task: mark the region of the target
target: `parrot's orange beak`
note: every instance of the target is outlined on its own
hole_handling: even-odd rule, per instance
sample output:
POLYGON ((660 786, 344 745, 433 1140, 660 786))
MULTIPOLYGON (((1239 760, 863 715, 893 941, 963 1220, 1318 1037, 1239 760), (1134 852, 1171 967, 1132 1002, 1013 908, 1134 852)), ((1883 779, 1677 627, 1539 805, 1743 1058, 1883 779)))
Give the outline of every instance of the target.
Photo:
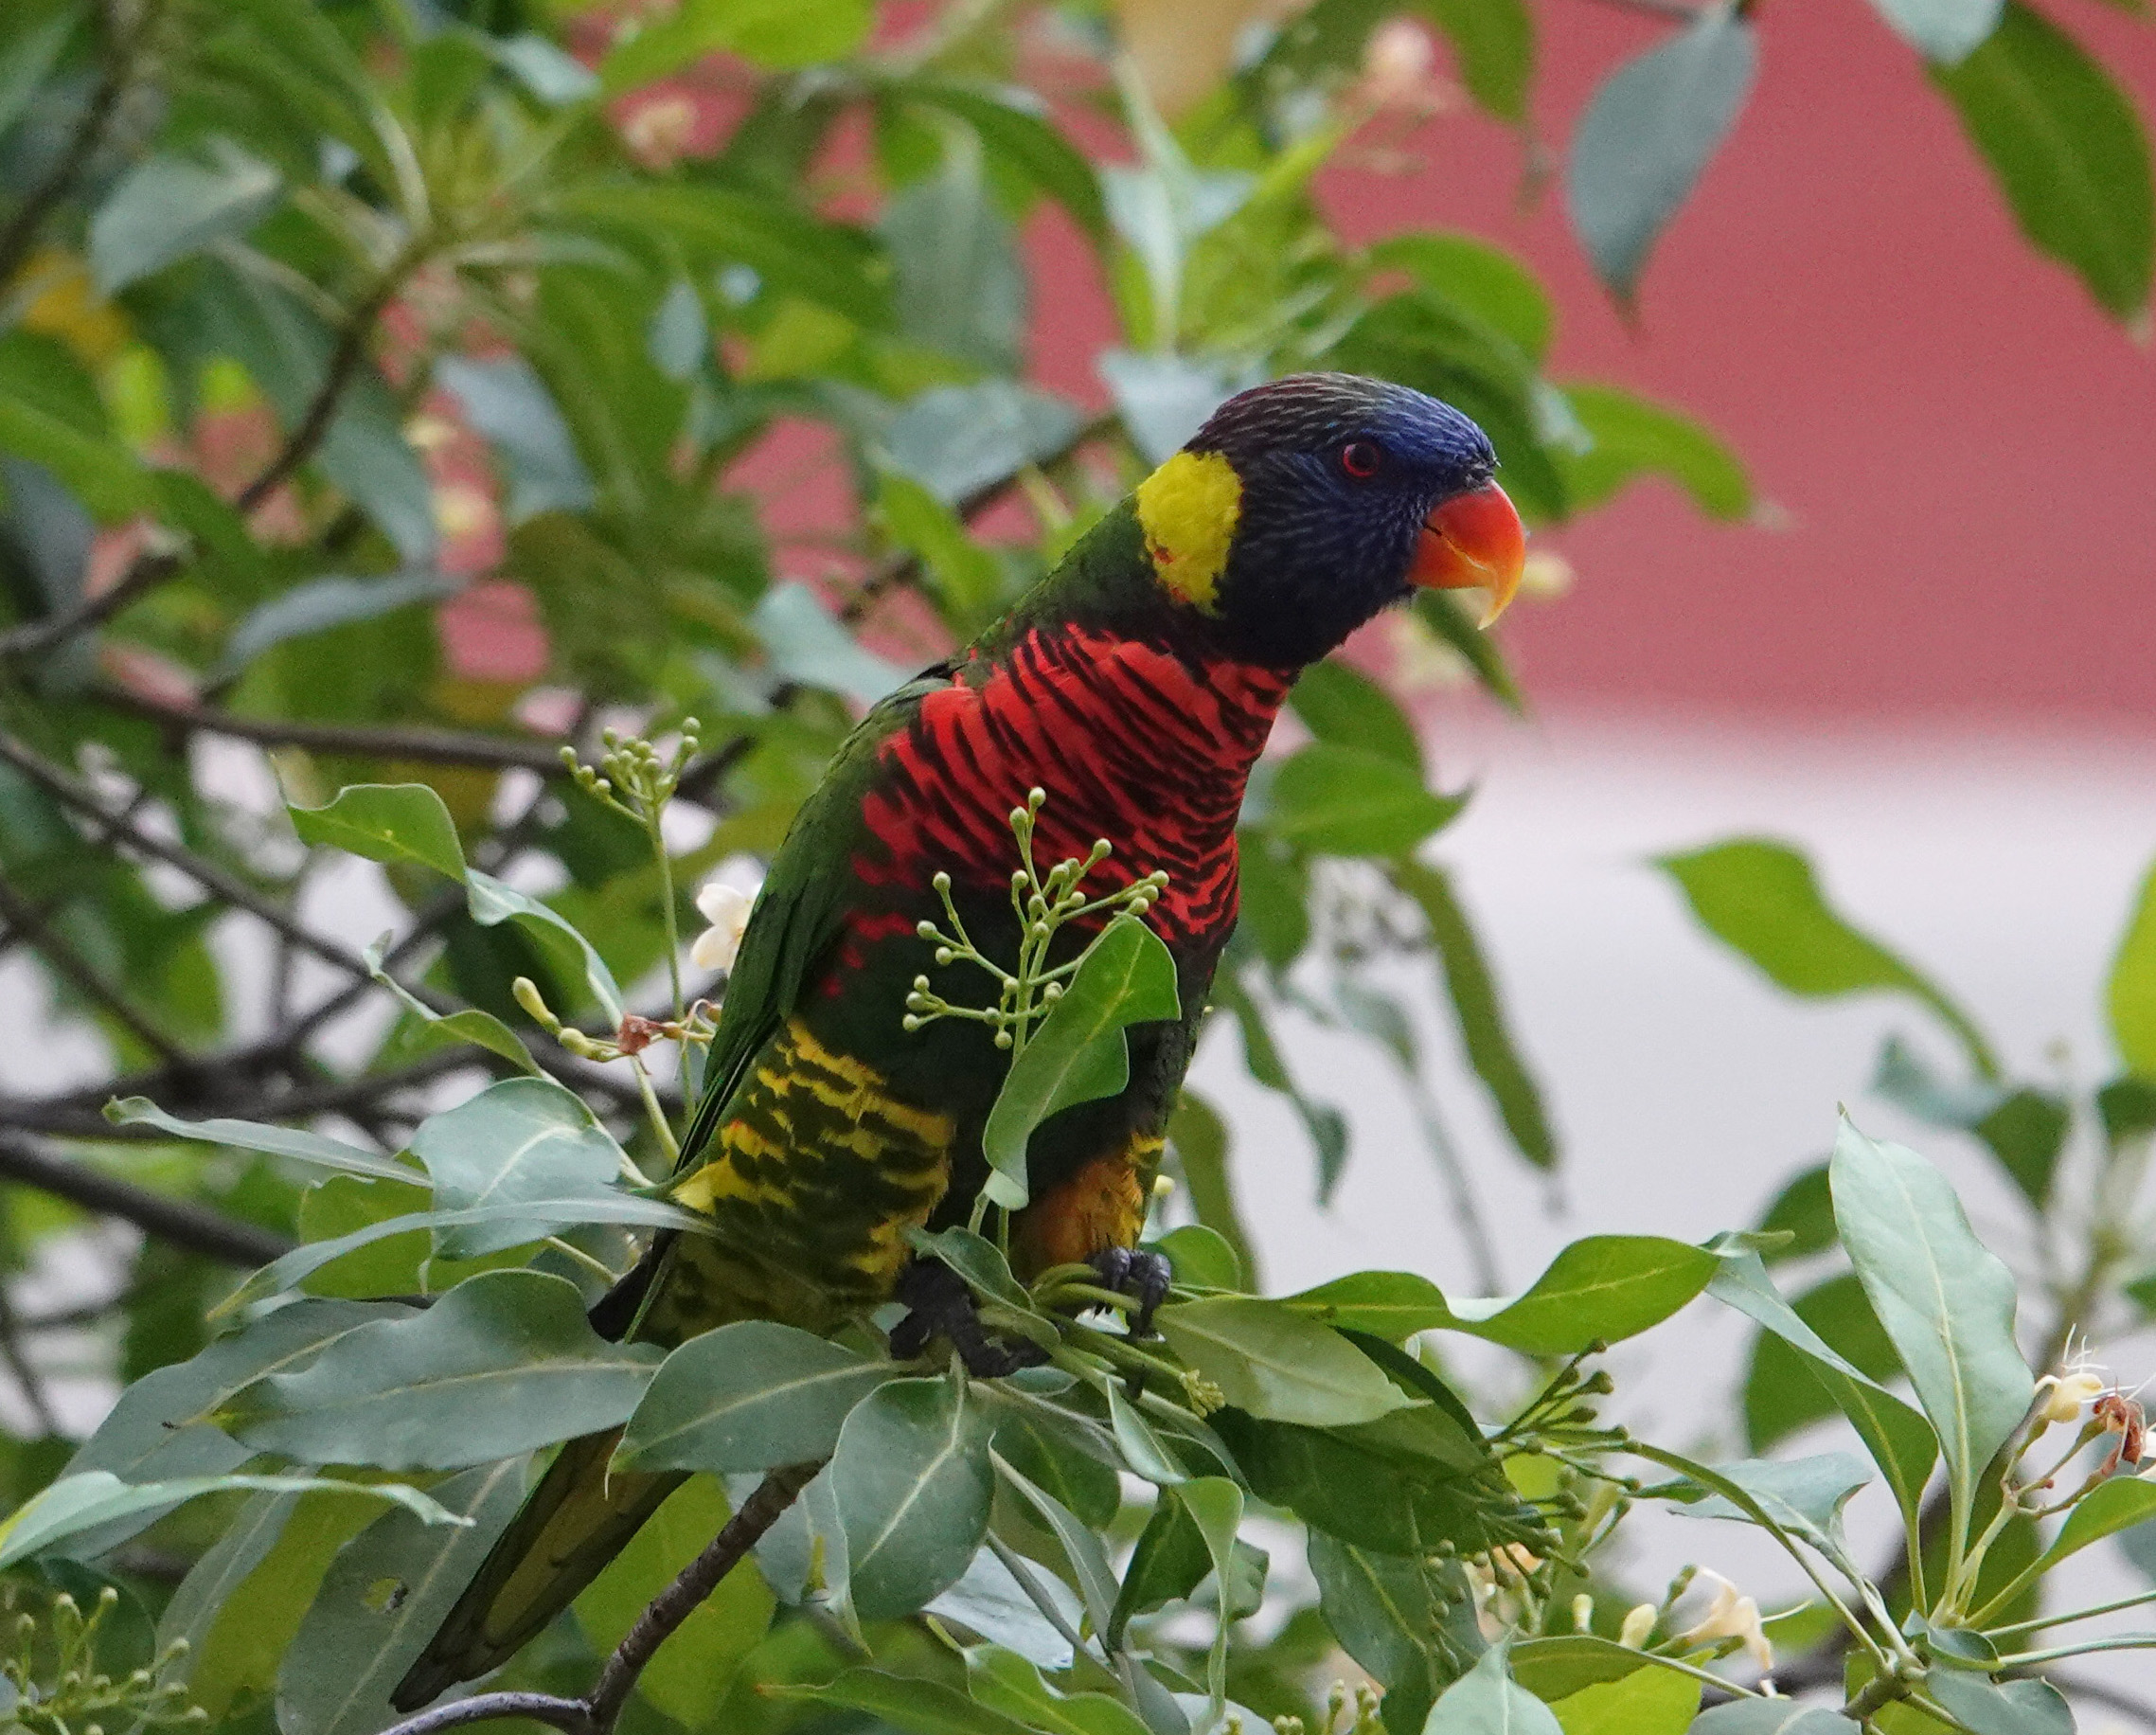
POLYGON ((1484 588, 1490 601, 1480 625, 1487 628, 1504 611, 1520 586, 1525 559, 1524 531, 1519 514, 1503 490, 1494 481, 1443 502, 1426 518, 1409 580, 1417 586, 1435 589, 1484 588))

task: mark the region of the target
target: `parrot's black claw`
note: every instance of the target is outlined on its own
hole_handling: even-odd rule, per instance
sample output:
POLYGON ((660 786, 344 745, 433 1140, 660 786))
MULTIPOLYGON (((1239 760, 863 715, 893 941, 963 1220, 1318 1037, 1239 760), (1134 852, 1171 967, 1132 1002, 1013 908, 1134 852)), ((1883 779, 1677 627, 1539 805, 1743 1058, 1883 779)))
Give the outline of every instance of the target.
POLYGON ((936 1336, 946 1338, 957 1351, 969 1373, 979 1378, 999 1378, 1048 1361, 1047 1351, 1027 1341, 992 1338, 983 1326, 973 1296, 959 1277, 936 1259, 916 1259, 900 1275, 894 1297, 911 1311, 889 1332, 889 1350, 894 1360, 911 1360, 922 1354, 936 1336))
POLYGON ((1128 1317, 1129 1335, 1139 1338, 1150 1335, 1154 1313, 1168 1295, 1173 1271, 1166 1256, 1149 1251, 1112 1246, 1102 1251, 1091 1261, 1104 1288, 1134 1297, 1140 1304, 1136 1312, 1128 1317))

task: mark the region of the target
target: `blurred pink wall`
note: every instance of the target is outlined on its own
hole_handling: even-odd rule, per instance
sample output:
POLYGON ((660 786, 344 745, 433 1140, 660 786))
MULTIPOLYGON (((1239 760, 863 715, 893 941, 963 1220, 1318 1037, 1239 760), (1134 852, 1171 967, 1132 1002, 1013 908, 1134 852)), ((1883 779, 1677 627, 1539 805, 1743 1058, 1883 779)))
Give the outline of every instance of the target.
MULTIPOLYGON (((1861 0, 1761 6, 1762 67, 1753 105, 1648 269, 1635 333, 1611 309, 1566 230, 1555 183, 1531 210, 1517 207, 1523 149, 1510 131, 1470 113, 1438 119, 1417 139, 1417 173, 1336 172, 1327 193, 1350 234, 1372 235, 1408 224, 1462 226, 1518 251, 1543 276, 1560 310, 1555 371, 1649 391, 1707 420, 1734 443, 1788 529, 1707 525, 1672 491, 1651 482, 1553 540, 1578 568, 1578 586, 1558 607, 1516 609, 1509 644, 1536 698, 1838 718, 1961 713, 2127 725, 2156 720, 2156 360, 2096 311, 2074 277, 2028 250, 1915 59, 1861 0)), ((1559 157, 1589 92, 1616 62, 1665 33, 1653 21, 1587 0, 1542 0, 1536 124, 1559 157)), ((1112 335, 1096 276, 1054 218, 1034 229, 1042 376, 1097 403, 1089 357, 1112 335)), ((2044 3, 2156 113, 2156 26, 2091 0, 2044 3)))

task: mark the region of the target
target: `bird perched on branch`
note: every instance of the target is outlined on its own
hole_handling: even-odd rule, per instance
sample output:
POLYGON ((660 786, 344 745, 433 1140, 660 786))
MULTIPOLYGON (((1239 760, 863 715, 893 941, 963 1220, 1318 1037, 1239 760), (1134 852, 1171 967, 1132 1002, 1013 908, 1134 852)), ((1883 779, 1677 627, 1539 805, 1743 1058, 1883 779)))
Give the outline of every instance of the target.
MULTIPOLYGON (((1059 1263, 1098 1261, 1112 1284, 1134 1281, 1155 1298, 1166 1276, 1134 1247, 1167 1123, 1238 905, 1236 826, 1248 775, 1298 673, 1416 587, 1485 587, 1501 609, 1522 575, 1523 536, 1483 431, 1452 408, 1407 388, 1341 374, 1291 376, 1234 397, 976 642, 871 709, 797 816, 750 915, 672 1196, 714 1220, 714 1235, 668 1237, 594 1316, 600 1327, 668 1347, 730 1321, 766 1317, 826 1333, 897 1295, 916 1310, 893 1338, 913 1353, 940 1332, 988 1373, 1002 1352, 967 1325, 964 1294, 938 1266, 912 1265, 907 1230, 963 1221, 986 1175, 981 1132, 1007 1068, 979 1027, 955 1020, 901 1029, 907 990, 930 960, 918 925, 943 913, 931 883, 949 872, 957 910, 985 954, 1016 956, 1009 810, 1042 788, 1037 859, 1085 858, 1096 838, 1115 846, 1095 876, 1114 887, 1158 869, 1169 877, 1149 919, 1176 960, 1182 1018, 1130 1028, 1130 1082, 1121 1094, 1067 1108, 1040 1126, 1028 1149, 1030 1202, 1011 1223, 1011 1261, 1022 1279, 1059 1263)), ((395 1696, 406 1710, 502 1662, 575 1598, 678 1484, 679 1474, 608 1473, 616 1432, 566 1444, 395 1696)))

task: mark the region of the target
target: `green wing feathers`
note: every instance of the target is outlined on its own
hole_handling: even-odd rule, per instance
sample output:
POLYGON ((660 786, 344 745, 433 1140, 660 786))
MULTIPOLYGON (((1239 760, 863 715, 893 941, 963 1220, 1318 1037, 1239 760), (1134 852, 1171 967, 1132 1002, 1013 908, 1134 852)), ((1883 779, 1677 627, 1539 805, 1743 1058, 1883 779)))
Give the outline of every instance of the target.
POLYGON ((575 1601, 686 1477, 680 1472, 609 1475, 608 1465, 620 1438, 619 1428, 573 1440, 561 1449, 426 1649, 401 1680, 391 1701, 399 1712, 416 1711, 459 1682, 477 1677, 502 1664, 575 1601))

